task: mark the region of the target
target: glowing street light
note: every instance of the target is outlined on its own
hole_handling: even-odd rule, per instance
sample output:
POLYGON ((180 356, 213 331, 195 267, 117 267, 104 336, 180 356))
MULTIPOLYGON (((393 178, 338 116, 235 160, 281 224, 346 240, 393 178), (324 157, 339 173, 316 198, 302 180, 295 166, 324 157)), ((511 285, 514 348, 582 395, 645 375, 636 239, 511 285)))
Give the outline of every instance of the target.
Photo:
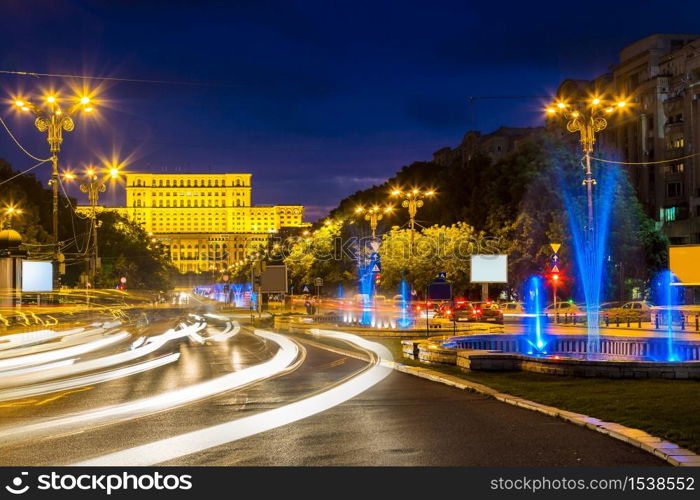
POLYGON ((364 214, 364 219, 369 222, 372 233, 372 239, 376 239, 376 230, 378 226, 378 222, 383 219, 383 215, 391 213, 394 209, 394 207, 389 205, 382 207, 375 205, 369 208, 365 208, 361 206, 356 207, 355 212, 357 214, 364 214))
POLYGON ((431 189, 424 191, 418 188, 414 188, 403 192, 400 188, 396 188, 391 191, 391 196, 403 198, 402 207, 407 208, 409 215, 409 224, 411 232, 411 250, 413 246, 415 227, 415 218, 418 209, 424 205, 424 199, 429 198, 435 195, 435 191, 431 189))
MULTIPOLYGON (((106 191, 108 182, 119 177, 120 173, 118 168, 114 166, 109 168, 99 169, 91 165, 86 168, 86 169, 80 181, 80 188, 81 192, 88 194, 90 206, 90 233, 92 237, 92 254, 89 267, 91 283, 95 284, 95 277, 99 267, 97 230, 98 226, 96 217, 97 213, 97 206, 99 198, 99 193, 106 191)), ((63 179, 70 181, 79 179, 79 176, 69 171, 63 173, 63 179)))
POLYGON ((582 100, 567 102, 561 100, 546 107, 545 111, 548 116, 555 117, 562 117, 567 123, 566 127, 569 132, 574 133, 579 132, 580 142, 584 153, 585 165, 585 175, 583 183, 586 187, 587 193, 587 206, 588 212, 586 233, 589 241, 593 241, 594 222, 593 217, 593 187, 596 183, 591 170, 591 157, 596 139, 595 134, 607 127, 607 121, 605 117, 617 110, 623 110, 627 107, 628 103, 625 99, 613 100, 606 99, 601 96, 591 96, 582 100))
POLYGON ((11 224, 11 219, 16 216, 23 214, 23 210, 13 205, 9 205, 0 210, 0 229, 8 229, 11 224))
MULTIPOLYGON (((52 170, 50 183, 52 187, 53 197, 52 213, 53 217, 52 226, 52 235, 54 250, 54 266, 59 262, 58 214, 58 186, 59 180, 58 157, 63 139, 62 135, 63 131, 69 132, 74 130, 73 116, 82 111, 89 112, 93 110, 90 98, 86 95, 78 96, 65 108, 61 107, 60 99, 57 94, 51 93, 44 96, 43 104, 36 104, 29 99, 23 98, 15 98, 14 105, 23 112, 31 112, 35 117, 35 126, 41 132, 46 132, 51 154, 52 170)), ((58 276, 58 271, 53 275, 58 276)))

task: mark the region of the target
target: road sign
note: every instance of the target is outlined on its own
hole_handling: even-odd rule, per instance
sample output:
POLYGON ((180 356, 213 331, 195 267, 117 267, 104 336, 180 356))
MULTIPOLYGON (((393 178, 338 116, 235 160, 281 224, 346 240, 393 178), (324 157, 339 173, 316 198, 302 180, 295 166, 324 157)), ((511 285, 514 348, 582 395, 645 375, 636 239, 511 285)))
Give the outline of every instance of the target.
POLYGON ((223 281, 225 282, 229 281, 229 276, 228 274, 224 274, 222 277, 223 281))
POLYGON ((555 254, 557 254, 561 246, 561 243, 550 243, 550 246, 555 254))
POLYGON ((261 276, 261 293, 285 293, 287 286, 287 270, 285 265, 268 265, 261 276))
POLYGON ((127 279, 125 277, 121 277, 120 280, 121 283, 123 284, 127 282, 127 279))
POLYGON ((303 294, 310 293, 310 286, 306 284, 305 284, 301 286, 301 291, 303 294))
POLYGON ((450 300, 452 297, 452 286, 448 282, 435 280, 428 286, 427 295, 427 299, 432 300, 450 300))
POLYGON ((322 287, 323 285, 323 279, 319 277, 320 278, 315 278, 314 283, 316 287, 322 287))
POLYGON ((558 273, 560 272, 559 267, 555 264, 554 264, 551 269, 551 272, 554 273, 558 273))
POLYGON ((377 273, 381 272, 380 264, 377 262, 373 265, 372 272, 377 273))
POLYGON ((447 279, 447 273, 445 272, 439 272, 437 275, 438 278, 441 279, 447 279))
POLYGON ((381 243, 380 240, 375 240, 377 239, 370 241, 370 246, 373 250, 374 253, 377 253, 381 243))

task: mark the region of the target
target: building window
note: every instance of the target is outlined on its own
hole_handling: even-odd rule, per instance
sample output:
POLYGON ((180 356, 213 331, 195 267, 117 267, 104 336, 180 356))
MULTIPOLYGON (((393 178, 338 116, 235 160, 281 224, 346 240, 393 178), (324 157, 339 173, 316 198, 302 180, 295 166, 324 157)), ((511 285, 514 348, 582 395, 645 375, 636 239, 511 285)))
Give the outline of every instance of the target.
POLYGON ((684 163, 680 163, 674 164, 664 167, 665 174, 666 173, 680 173, 684 172, 684 163))
POLYGON ((666 193, 667 197, 671 198, 678 197, 682 195, 682 186, 681 182, 670 182, 666 184, 666 193))

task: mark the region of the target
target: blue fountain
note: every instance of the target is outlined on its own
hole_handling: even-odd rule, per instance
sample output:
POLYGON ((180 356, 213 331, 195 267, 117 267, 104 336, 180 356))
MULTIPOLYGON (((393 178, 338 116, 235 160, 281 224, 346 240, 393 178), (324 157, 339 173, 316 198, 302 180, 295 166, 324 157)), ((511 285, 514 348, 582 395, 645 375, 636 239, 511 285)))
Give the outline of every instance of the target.
POLYGON ((409 305, 410 293, 409 286, 406 280, 402 280, 400 284, 400 293, 401 297, 400 304, 400 316, 397 323, 400 329, 406 329, 410 327, 412 323, 409 310, 409 305))
POLYGON ((673 285, 679 281, 676 276, 668 269, 657 274, 654 280, 654 285, 652 288, 652 299, 653 303, 662 308, 658 319, 659 323, 665 325, 666 337, 666 361, 682 361, 680 353, 676 350, 673 330, 674 320, 677 324, 682 320, 680 314, 677 310, 677 306, 682 304, 682 291, 680 287, 673 285))
POLYGON ((588 227, 587 216, 587 207, 583 200, 566 186, 562 186, 563 200, 568 216, 569 228, 571 233, 575 260, 579 278, 579 283, 585 299, 588 336, 588 356, 595 357, 600 351, 600 308, 604 278, 605 261, 610 225, 610 218, 615 197, 614 195, 620 179, 620 174, 618 168, 610 167, 600 174, 600 188, 596 190, 593 208, 593 227, 588 227))
POLYGON ((540 276, 534 275, 527 280, 523 291, 523 298, 524 308, 526 315, 524 325, 527 342, 530 347, 528 354, 537 355, 541 355, 546 354, 546 348, 547 344, 545 332, 545 326, 542 313, 544 304, 544 290, 543 281, 540 276))

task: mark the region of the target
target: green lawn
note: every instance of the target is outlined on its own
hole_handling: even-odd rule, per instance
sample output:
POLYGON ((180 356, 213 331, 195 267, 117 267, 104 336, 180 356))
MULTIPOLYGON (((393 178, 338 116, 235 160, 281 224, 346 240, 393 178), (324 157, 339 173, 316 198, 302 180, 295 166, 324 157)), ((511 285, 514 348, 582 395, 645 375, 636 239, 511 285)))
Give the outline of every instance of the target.
POLYGON ((411 365, 428 366, 433 369, 486 385, 502 392, 522 397, 544 404, 641 429, 700 453, 700 381, 666 380, 655 379, 639 380, 590 379, 586 378, 554 376, 523 372, 475 372, 465 373, 453 366, 443 365, 427 365, 402 357, 400 339, 371 338, 385 345, 391 350, 395 360, 411 365))

